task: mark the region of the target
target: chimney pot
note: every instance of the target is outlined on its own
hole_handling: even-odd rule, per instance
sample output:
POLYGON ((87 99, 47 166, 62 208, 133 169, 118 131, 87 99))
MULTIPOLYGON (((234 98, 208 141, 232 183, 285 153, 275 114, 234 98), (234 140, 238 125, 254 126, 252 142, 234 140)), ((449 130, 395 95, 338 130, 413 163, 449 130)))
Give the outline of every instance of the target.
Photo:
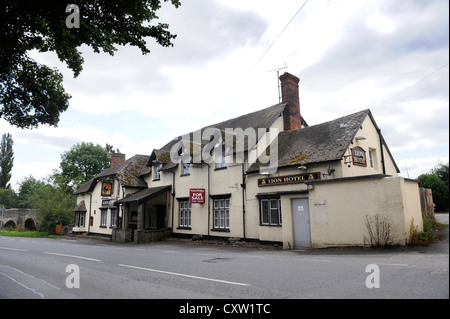
POLYGON ((111 156, 111 168, 112 168, 125 162, 125 159, 126 155, 121 153, 112 153, 111 156))
POLYGON ((299 78, 289 73, 285 72, 284 74, 280 76, 281 89, 282 93, 282 103, 287 104, 284 110, 283 114, 284 130, 293 130, 301 128, 301 123, 302 123, 300 111, 299 90, 299 86, 298 84, 300 80, 299 78))

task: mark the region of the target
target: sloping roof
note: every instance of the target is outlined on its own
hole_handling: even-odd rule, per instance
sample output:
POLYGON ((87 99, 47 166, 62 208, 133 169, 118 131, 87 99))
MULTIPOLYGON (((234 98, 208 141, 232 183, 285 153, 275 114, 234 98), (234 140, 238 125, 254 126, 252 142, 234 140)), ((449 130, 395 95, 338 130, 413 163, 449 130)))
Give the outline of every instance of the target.
POLYGON ((94 188, 96 180, 96 178, 94 177, 84 184, 77 190, 74 192, 74 196, 75 195, 81 194, 89 192, 94 188))
MULTIPOLYGON (((342 158, 351 141, 355 136, 360 126, 368 115, 370 114, 370 110, 366 109, 331 121, 301 129, 280 132, 278 136, 278 167, 297 165, 304 165, 343 159, 342 158)), ((256 172, 262 165, 259 163, 255 163, 249 167, 248 172, 256 172)))
POLYGON ((87 212, 86 205, 85 206, 85 202, 83 199, 81 202, 77 204, 77 206, 71 211, 78 212, 87 212))
MULTIPOLYGON (((281 116, 287 104, 280 103, 261 110, 250 113, 218 123, 204 127, 199 130, 202 132, 209 128, 214 128, 220 130, 223 137, 226 128, 230 129, 241 128, 244 130, 248 128, 252 128, 256 130, 259 128, 270 128, 276 120, 281 116)), ((170 162, 170 152, 172 147, 184 137, 189 136, 189 141, 194 141, 193 131, 182 136, 178 136, 159 149, 155 149, 150 157, 149 162, 147 165, 150 166, 152 161, 156 159, 165 164, 162 169, 163 170, 175 167, 177 164, 170 162)), ((200 146, 205 145, 210 142, 208 140, 202 140, 200 146)), ((302 117, 302 123, 306 128, 308 125, 302 117)), ((191 148, 195 146, 191 146, 191 148)))
POLYGON ((114 205, 125 204, 123 203, 140 202, 145 201, 152 198, 157 196, 163 193, 171 190, 171 185, 166 185, 168 186, 163 186, 148 188, 141 190, 122 199, 114 202, 114 205))
POLYGON ((147 184, 141 176, 149 173, 150 169, 146 165, 149 159, 149 155, 135 155, 122 163, 112 168, 108 168, 104 170, 98 174, 92 179, 87 182, 83 185, 74 193, 75 195, 85 193, 90 191, 94 188, 96 183, 98 180, 112 176, 116 176, 120 181, 123 186, 128 187, 137 187, 146 188, 147 184))

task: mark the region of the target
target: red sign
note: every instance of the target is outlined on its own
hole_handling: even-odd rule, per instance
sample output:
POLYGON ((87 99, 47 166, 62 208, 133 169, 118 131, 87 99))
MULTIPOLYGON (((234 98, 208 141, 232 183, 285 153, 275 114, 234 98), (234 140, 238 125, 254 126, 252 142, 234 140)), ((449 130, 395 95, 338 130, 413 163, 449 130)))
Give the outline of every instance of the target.
POLYGON ((190 203, 205 203, 205 189, 203 188, 191 188, 190 191, 190 203))

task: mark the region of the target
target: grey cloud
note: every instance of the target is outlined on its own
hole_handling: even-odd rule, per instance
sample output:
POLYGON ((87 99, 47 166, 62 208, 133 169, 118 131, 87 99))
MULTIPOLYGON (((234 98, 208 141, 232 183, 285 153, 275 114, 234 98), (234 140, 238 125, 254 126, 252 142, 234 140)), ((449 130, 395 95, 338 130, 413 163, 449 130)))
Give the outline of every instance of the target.
MULTIPOLYGON (((343 31, 343 35, 319 62, 309 67, 301 72, 302 76, 309 79, 309 83, 314 87, 319 87, 337 90, 344 88, 348 83, 374 77, 388 77, 402 69, 411 69, 411 65, 402 64, 402 60, 406 63, 411 63, 407 56, 420 55, 427 56, 431 53, 436 52, 435 58, 442 59, 437 61, 424 60, 423 62, 430 65, 431 70, 446 62, 444 59, 448 60, 448 16, 445 11, 449 4, 441 1, 428 1, 426 6, 420 1, 420 7, 416 6, 416 2, 402 0, 400 1, 389 1, 389 5, 385 5, 383 14, 388 15, 397 25, 397 29, 392 33, 384 34, 368 28, 365 23, 365 19, 368 12, 360 12, 348 21, 343 31), (419 12, 420 19, 417 18, 419 12)), ((393 78, 392 81, 399 81, 393 78)))
POLYGON ((84 69, 79 78, 73 79, 70 74, 66 74, 66 81, 72 92, 92 95, 109 94, 113 92, 126 95, 130 93, 130 89, 148 92, 156 92, 160 93, 169 92, 173 89, 173 84, 168 76, 163 73, 165 67, 182 66, 194 68, 201 66, 212 60, 220 58, 238 48, 258 43, 268 26, 267 22, 257 15, 251 12, 243 12, 224 7, 215 1, 191 0, 185 2, 177 9, 170 5, 164 6, 158 13, 160 22, 168 23, 170 32, 177 34, 173 47, 161 47, 152 40, 147 43, 152 53, 143 56, 138 49, 130 47, 120 47, 112 58, 104 53, 97 54, 88 49, 83 49, 85 61, 84 69), (89 81, 82 81, 85 77, 89 81))

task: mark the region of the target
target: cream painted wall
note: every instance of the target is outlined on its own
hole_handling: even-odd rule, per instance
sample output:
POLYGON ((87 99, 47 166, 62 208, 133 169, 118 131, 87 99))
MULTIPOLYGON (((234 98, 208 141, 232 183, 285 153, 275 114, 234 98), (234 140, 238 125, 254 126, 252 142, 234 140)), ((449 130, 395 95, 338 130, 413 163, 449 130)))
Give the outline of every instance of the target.
MULTIPOLYGON (((368 232, 365 223, 365 215, 372 216, 378 214, 389 219, 391 226, 391 234, 394 245, 405 245, 408 237, 408 229, 411 218, 414 218, 415 225, 421 228, 422 223, 418 193, 418 185, 410 182, 406 183, 402 177, 389 177, 385 178, 345 181, 338 183, 317 183, 309 194, 312 247, 367 245, 368 232), (327 223, 322 216, 317 215, 318 209, 314 206, 319 202, 327 204, 327 223)), ((320 212, 323 213, 323 206, 320 212)))
MULTIPOLYGON (((346 160, 341 162, 342 168, 342 176, 345 177, 378 174, 383 174, 381 150, 380 149, 380 144, 379 135, 369 116, 363 121, 362 127, 358 131, 355 137, 363 137, 367 139, 359 140, 354 137, 353 142, 345 152, 346 160), (364 149, 366 153, 367 166, 366 167, 354 165, 352 162, 351 153, 351 149, 358 146, 364 149), (374 155, 374 166, 372 169, 370 163, 369 150, 372 150, 374 155)), ((383 150, 386 172, 387 175, 397 176, 398 175, 391 157, 383 145, 383 150)))

